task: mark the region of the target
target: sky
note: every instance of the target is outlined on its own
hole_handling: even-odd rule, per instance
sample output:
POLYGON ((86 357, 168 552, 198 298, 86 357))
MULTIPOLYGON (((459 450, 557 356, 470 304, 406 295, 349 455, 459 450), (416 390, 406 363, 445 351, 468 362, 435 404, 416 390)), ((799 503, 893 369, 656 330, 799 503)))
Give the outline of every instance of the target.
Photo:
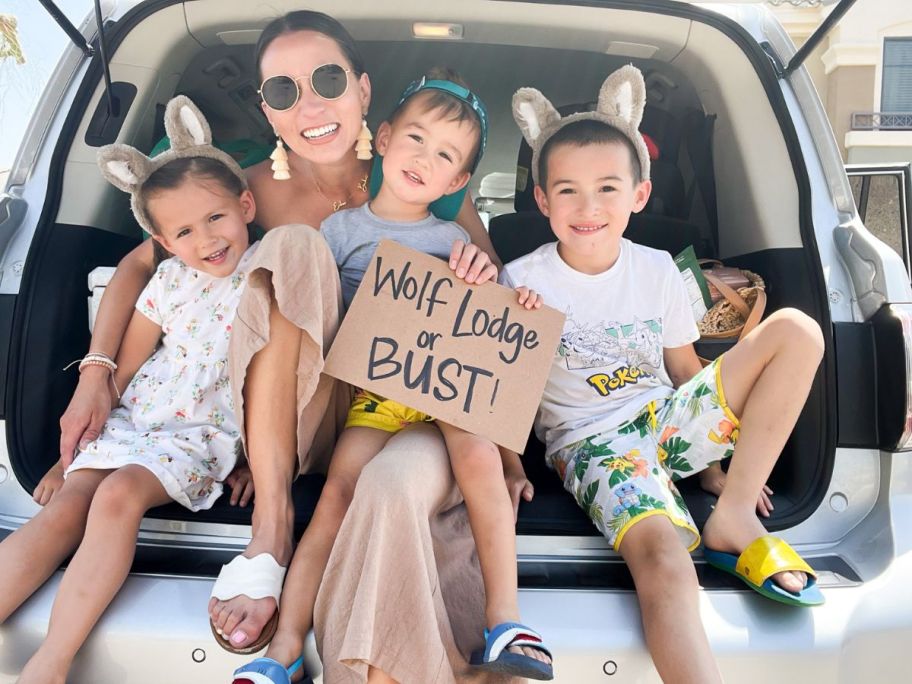
MULTIPOLYGON (((29 119, 48 80, 69 40, 66 35, 50 17, 37 0, 0 0, 0 14, 14 16, 18 23, 17 31, 26 62, 20 65, 12 58, 0 58, 0 174, 10 168, 26 128, 29 119)), ((77 27, 93 8, 92 0, 55 0, 57 6, 77 27)))

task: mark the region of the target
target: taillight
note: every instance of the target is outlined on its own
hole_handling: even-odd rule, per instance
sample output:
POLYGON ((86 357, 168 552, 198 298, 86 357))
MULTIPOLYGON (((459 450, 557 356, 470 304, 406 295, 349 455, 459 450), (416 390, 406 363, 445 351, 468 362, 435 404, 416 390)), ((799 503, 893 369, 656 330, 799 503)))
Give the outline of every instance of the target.
POLYGON ((871 318, 874 330, 877 392, 878 440, 880 448, 890 451, 902 451, 912 449, 912 303, 886 304, 871 318))

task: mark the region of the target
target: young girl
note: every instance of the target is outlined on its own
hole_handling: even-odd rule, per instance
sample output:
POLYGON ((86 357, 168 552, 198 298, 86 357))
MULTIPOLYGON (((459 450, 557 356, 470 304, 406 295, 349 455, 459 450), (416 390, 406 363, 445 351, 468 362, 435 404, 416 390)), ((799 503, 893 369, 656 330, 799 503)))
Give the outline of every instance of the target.
POLYGON ((240 431, 233 411, 227 373, 228 338, 253 248, 249 246, 248 227, 256 207, 241 170, 229 156, 211 147, 208 125, 190 101, 180 96, 169 104, 165 122, 173 149, 151 160, 123 144, 103 149, 98 157, 106 179, 130 193, 136 221, 175 257, 164 261, 140 297, 115 362, 103 354, 89 352, 79 366, 109 372, 114 408, 99 438, 85 446, 69 463, 62 458, 67 480, 42 511, 0 545, 0 622, 37 590, 67 556, 76 551, 62 579, 51 614, 47 637, 23 670, 20 683, 64 683, 75 654, 124 581, 131 566, 140 523, 147 510, 174 500, 193 510, 211 507, 236 463, 240 431))

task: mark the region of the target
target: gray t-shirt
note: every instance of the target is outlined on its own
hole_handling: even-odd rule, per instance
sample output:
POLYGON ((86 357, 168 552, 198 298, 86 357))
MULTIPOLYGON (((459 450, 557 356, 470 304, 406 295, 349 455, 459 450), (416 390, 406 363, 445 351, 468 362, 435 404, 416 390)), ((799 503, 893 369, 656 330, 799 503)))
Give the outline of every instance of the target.
POLYGON ((323 221, 320 231, 329 245, 339 269, 344 303, 347 310, 361 281, 380 240, 389 239, 400 244, 443 259, 448 259, 454 242, 459 239, 469 244, 470 238, 467 232, 456 223, 441 220, 430 214, 427 218, 414 222, 398 222, 385 220, 375 215, 366 203, 360 207, 336 212, 323 221))

